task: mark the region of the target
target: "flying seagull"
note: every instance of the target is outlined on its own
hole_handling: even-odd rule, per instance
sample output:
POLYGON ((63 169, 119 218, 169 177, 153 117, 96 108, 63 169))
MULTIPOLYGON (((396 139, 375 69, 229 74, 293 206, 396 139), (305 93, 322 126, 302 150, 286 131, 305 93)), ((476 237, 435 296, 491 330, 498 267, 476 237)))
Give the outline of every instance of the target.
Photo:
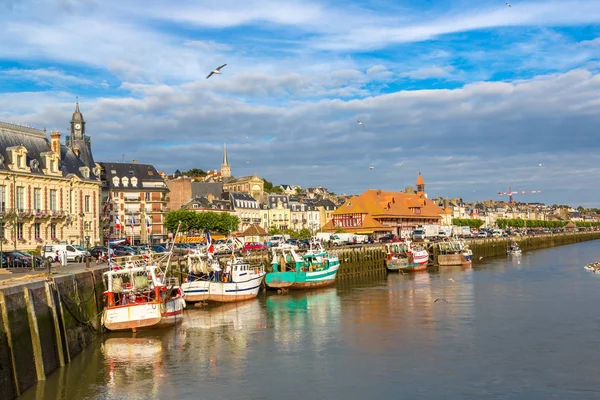
POLYGON ((506 6, 510 8, 511 6, 511 4, 507 2, 506 1, 506 6))
POLYGON ((396 165, 394 166, 401 167, 405 165, 402 163, 397 163, 393 165, 396 165))
POLYGON ((374 165, 370 165, 369 169, 371 170, 374 169, 374 165))
POLYGON ((359 120, 357 120, 358 125, 362 126, 364 129, 364 125, 363 122, 362 122, 359 120))
POLYGON ((542 167, 543 165, 544 164, 540 163, 539 162, 538 167, 542 167))
POLYGON ((228 64, 224 64, 213 70, 211 71, 206 78, 206 79, 210 78, 213 74, 221 74, 220 70, 228 64))

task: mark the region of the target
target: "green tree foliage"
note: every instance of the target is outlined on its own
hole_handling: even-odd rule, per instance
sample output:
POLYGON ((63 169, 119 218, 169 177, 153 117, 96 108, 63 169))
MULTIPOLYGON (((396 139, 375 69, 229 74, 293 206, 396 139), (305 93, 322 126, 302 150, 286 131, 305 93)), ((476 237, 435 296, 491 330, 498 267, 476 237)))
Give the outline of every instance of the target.
POLYGON ((297 237, 300 239, 307 239, 311 237, 312 235, 312 234, 310 230, 306 228, 302 228, 298 233, 297 237))
POLYGON ((191 210, 173 210, 165 215, 164 226, 170 231, 175 232, 177 228, 178 223, 181 222, 181 226, 180 231, 183 232, 200 234, 207 229, 225 235, 237 230, 240 222, 238 217, 227 213, 205 212, 198 212, 191 210))
POLYGON ((207 174, 204 170, 197 168, 193 168, 181 174, 187 176, 192 177, 203 177, 207 175, 207 174))
POLYGON ((277 235, 282 233, 282 231, 277 227, 273 225, 269 227, 268 231, 269 235, 277 235))
POLYGON ((275 194, 280 194, 283 192, 281 188, 278 186, 274 186, 273 183, 264 178, 262 178, 262 179, 264 183, 264 191, 268 193, 275 194))
POLYGON ((453 219, 452 220, 452 224, 456 226, 468 226, 472 229, 478 229, 483 225, 484 221, 479 219, 469 219, 455 218, 453 219))
POLYGON ((346 231, 345 230, 341 228, 337 228, 335 231, 335 233, 346 233, 346 231))

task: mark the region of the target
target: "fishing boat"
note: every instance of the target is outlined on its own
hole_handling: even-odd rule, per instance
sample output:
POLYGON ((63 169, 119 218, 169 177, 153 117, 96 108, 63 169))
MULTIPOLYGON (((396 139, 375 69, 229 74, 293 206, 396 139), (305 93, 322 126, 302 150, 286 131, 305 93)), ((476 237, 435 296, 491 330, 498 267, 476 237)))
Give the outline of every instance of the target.
POLYGON ((183 296, 183 292, 179 286, 176 278, 167 278, 157 266, 130 262, 123 267, 111 265, 111 270, 103 274, 107 284, 107 291, 103 292, 106 305, 102 315, 102 322, 106 329, 112 331, 120 331, 131 330, 135 332, 140 329, 157 328, 175 325, 181 321, 185 302, 183 296))
POLYGON ((507 255, 521 255, 522 253, 522 251, 516 242, 512 242, 509 247, 507 251, 507 255))
POLYGON ((452 266, 469 265, 472 261, 472 251, 466 243, 462 240, 452 240, 448 241, 444 241, 437 244, 439 250, 437 260, 439 266, 452 266))
POLYGON ((263 267, 259 264, 252 266, 247 261, 240 257, 231 256, 227 261, 224 270, 216 258, 212 258, 209 252, 205 259, 203 255, 198 255, 198 263, 192 256, 188 256, 188 270, 189 274, 186 282, 182 284, 185 300, 189 302, 211 301, 218 302, 234 302, 252 299, 257 297, 265 274, 263 267))
POLYGON ((414 245, 410 240, 402 243, 386 243, 386 249, 387 253, 386 264, 388 271, 416 271, 425 270, 427 267, 429 259, 429 252, 420 246, 418 245, 414 245))
POLYGON ((323 249, 320 243, 311 243, 310 249, 302 256, 296 253, 295 249, 290 247, 277 247, 272 248, 272 261, 271 263, 273 271, 266 274, 265 279, 266 285, 271 288, 280 289, 306 289, 322 287, 334 284, 340 264, 339 258, 335 255, 331 255, 323 249))

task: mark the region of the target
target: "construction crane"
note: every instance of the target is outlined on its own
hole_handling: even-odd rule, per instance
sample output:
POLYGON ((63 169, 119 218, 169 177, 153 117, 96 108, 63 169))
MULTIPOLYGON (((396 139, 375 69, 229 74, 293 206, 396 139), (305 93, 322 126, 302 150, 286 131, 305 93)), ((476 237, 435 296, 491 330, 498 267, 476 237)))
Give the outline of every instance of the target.
POLYGON ((503 195, 508 195, 509 197, 509 202, 513 202, 513 195, 518 194, 534 194, 543 192, 540 190, 534 190, 516 191, 512 191, 512 187, 509 187, 509 191, 507 192, 498 192, 498 194, 503 195))

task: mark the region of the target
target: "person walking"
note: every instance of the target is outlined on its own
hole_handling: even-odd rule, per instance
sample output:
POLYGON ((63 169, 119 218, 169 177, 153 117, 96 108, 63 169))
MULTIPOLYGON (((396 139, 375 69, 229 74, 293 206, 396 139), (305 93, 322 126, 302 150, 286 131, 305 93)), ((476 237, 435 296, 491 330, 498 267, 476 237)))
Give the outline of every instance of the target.
POLYGON ((60 257, 59 250, 56 250, 54 260, 55 264, 55 268, 57 268, 61 266, 61 262, 60 257))

